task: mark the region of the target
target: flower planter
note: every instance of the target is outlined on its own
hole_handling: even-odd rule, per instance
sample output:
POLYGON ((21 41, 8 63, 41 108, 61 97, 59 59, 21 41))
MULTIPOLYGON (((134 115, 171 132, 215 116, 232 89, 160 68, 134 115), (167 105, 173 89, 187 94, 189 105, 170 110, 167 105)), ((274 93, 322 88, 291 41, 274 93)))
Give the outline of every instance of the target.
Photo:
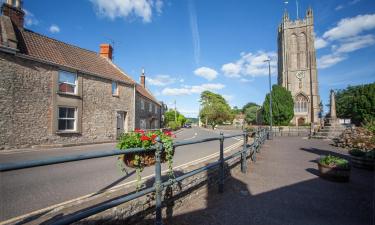
POLYGON ((349 181, 350 177, 350 173, 351 169, 350 166, 347 168, 342 168, 335 166, 331 166, 322 164, 319 162, 318 161, 318 166, 320 174, 321 177, 329 179, 334 181, 338 181, 345 182, 349 181))
MULTIPOLYGON (((145 153, 131 153, 124 155, 120 156, 122 157, 122 160, 126 166, 132 168, 136 168, 136 165, 134 164, 136 160, 135 159, 136 155, 139 155, 141 158, 141 165, 144 167, 149 167, 153 165, 155 165, 156 161, 155 156, 155 150, 150 150, 149 152, 145 153)), ((167 161, 166 158, 166 154, 164 151, 161 155, 161 163, 165 163, 167 161)))
POLYGON ((375 159, 371 158, 356 156, 350 155, 351 163, 354 167, 359 168, 371 170, 374 170, 375 166, 375 159))

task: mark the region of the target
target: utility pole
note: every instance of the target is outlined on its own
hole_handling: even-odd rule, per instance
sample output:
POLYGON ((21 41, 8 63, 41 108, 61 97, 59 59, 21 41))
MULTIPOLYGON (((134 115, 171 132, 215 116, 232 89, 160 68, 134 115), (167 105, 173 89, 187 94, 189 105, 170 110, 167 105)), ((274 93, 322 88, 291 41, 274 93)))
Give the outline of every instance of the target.
POLYGON ((270 111, 269 109, 270 117, 270 140, 274 139, 273 138, 272 121, 273 120, 272 117, 272 97, 271 80, 271 72, 270 63, 270 59, 266 59, 268 60, 264 60, 264 62, 268 62, 269 72, 269 89, 270 99, 269 97, 270 101, 270 111))
POLYGON ((175 121, 177 124, 177 117, 176 104, 176 99, 174 102, 175 108, 174 112, 175 110, 175 121))

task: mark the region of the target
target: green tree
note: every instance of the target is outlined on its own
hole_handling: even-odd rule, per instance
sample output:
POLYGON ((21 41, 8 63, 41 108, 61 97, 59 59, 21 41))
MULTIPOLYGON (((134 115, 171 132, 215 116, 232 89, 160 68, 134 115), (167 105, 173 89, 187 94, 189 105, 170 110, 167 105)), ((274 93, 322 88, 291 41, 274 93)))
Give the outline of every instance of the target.
POLYGON ((248 124, 256 122, 257 110, 261 107, 255 103, 251 102, 249 102, 243 106, 242 111, 245 116, 245 120, 248 124))
POLYGON ((232 110, 232 114, 234 115, 238 115, 238 114, 242 113, 242 109, 240 109, 236 106, 234 106, 232 110))
POLYGON ((200 113, 201 120, 207 124, 208 125, 209 123, 212 127, 214 129, 216 125, 221 124, 224 122, 233 120, 234 116, 233 116, 231 108, 226 101, 221 95, 208 91, 205 91, 201 93, 201 99, 200 99, 202 106, 200 113))
POLYGON ((175 110, 171 109, 166 112, 165 111, 164 117, 165 123, 168 127, 173 128, 171 127, 176 127, 176 130, 179 126, 180 127, 185 124, 187 120, 184 115, 183 115, 179 112, 177 110, 175 114, 175 110))
MULTIPOLYGON (((292 96, 290 91, 286 90, 284 87, 277 85, 273 85, 271 93, 272 95, 272 115, 273 119, 272 121, 274 125, 288 125, 293 117, 294 115, 294 105, 292 96)), ((269 109, 270 111, 269 98, 270 98, 269 94, 267 94, 263 104, 263 112, 264 120, 266 124, 270 124, 270 116, 269 109)))
POLYGON ((350 118, 353 123, 357 125, 360 125, 364 123, 374 121, 375 119, 375 82, 369 84, 354 86, 349 86, 345 89, 337 91, 336 96, 336 104, 337 116, 340 118, 350 118))

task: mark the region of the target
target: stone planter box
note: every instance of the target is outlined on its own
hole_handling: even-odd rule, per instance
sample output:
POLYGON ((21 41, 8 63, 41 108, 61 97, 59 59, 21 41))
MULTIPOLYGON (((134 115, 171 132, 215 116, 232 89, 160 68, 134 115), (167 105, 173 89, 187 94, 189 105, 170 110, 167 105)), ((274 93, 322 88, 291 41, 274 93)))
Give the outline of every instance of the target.
POLYGON ((350 176, 351 168, 345 168, 333 167, 321 164, 322 163, 318 162, 318 166, 321 178, 322 177, 330 180, 342 182, 347 182, 350 180, 350 176))
POLYGON ((375 166, 375 159, 368 158, 364 157, 350 155, 351 163, 354 167, 359 168, 371 170, 374 170, 375 166))

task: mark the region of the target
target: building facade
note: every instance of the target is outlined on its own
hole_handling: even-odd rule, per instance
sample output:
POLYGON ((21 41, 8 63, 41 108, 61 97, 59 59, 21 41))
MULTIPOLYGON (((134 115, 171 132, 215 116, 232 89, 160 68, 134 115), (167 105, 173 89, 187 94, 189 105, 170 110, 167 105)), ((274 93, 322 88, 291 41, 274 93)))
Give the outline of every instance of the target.
POLYGON ((152 98, 151 101, 155 102, 152 117, 160 118, 160 106, 150 92, 144 92, 135 81, 112 62, 112 47, 108 44, 101 44, 98 52, 90 51, 45 36, 34 32, 23 27, 24 13, 22 9, 22 0, 9 0, 2 5, 2 14, 0 18, 0 149, 17 148, 45 145, 50 146, 74 144, 111 142, 124 132, 131 131, 138 127, 137 123, 139 114, 136 109, 137 101, 141 98, 152 98))
POLYGON ((314 21, 313 12, 310 7, 306 12, 306 17, 302 19, 290 20, 287 12, 286 11, 283 17, 282 22, 279 26, 278 31, 278 84, 281 85, 291 92, 294 100, 294 117, 291 122, 296 125, 300 125, 312 123, 319 124, 320 122, 319 114, 320 110, 320 99, 318 85, 318 80, 316 58, 316 53, 314 45, 314 21))
POLYGON ((160 102, 159 103, 146 87, 146 78, 143 68, 142 73, 140 77, 140 84, 136 84, 136 93, 135 97, 136 101, 135 108, 136 113, 135 128, 140 129, 157 129, 161 127, 161 115, 162 111, 161 106, 162 106, 160 102))

